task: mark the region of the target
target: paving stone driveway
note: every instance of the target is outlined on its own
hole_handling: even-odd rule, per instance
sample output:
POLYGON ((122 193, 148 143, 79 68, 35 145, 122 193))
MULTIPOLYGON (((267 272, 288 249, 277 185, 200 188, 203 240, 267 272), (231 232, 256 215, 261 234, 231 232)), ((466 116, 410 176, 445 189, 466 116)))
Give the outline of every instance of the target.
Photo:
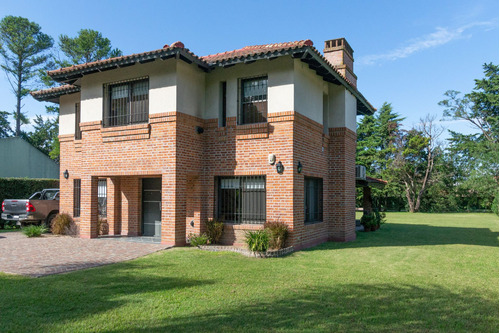
POLYGON ((168 248, 164 245, 118 241, 111 239, 84 239, 65 236, 46 235, 38 238, 28 238, 20 232, 0 233, 0 272, 24 275, 34 277, 56 274, 130 260, 161 250, 168 248))

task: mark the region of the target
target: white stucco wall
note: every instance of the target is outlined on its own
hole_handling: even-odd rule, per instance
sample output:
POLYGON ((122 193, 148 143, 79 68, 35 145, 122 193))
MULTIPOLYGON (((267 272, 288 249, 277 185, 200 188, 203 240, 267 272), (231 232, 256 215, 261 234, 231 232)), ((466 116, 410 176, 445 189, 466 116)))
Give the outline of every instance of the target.
POLYGON ((217 68, 206 76, 205 97, 205 109, 204 118, 209 119, 214 118, 218 118, 220 107, 220 83, 226 81, 226 89, 227 117, 236 117, 238 108, 238 79, 263 75, 268 75, 268 113, 290 111, 294 110, 293 64, 293 59, 286 57, 282 57, 272 61, 264 60, 249 64, 241 64, 226 68, 217 68))
POLYGON ((356 133, 356 98, 347 90, 342 86, 331 84, 329 84, 329 109, 328 124, 330 128, 339 127, 347 127, 356 133))
POLYGON ((311 70, 307 64, 302 62, 298 59, 294 59, 294 83, 295 87, 294 91, 295 111, 300 113, 321 124, 323 124, 323 80, 315 71, 311 70))
POLYGON ((103 84, 107 83, 111 83, 122 80, 127 80, 145 76, 149 76, 149 114, 177 111, 177 95, 176 80, 177 82, 176 70, 177 64, 175 59, 170 59, 165 61, 159 60, 150 63, 133 65, 128 67, 116 69, 84 76, 81 80, 81 121, 85 122, 102 120, 103 108, 103 84))
POLYGON ((59 135, 66 135, 75 133, 75 104, 80 102, 80 93, 75 93, 68 95, 62 95, 60 98, 60 103, 59 108, 60 106, 59 123, 59 135))
POLYGON ((194 64, 188 64, 183 61, 178 61, 177 66, 177 111, 197 117, 203 117, 203 111, 205 108, 205 78, 206 74, 194 64))

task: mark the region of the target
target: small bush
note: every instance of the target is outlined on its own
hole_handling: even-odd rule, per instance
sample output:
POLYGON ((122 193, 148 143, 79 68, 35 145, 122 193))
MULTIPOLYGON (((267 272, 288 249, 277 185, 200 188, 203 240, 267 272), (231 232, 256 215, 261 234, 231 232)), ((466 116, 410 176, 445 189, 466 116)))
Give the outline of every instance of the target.
POLYGON ((222 236, 224 227, 224 223, 222 221, 218 221, 213 219, 209 219, 206 223, 207 231, 207 235, 211 244, 218 244, 222 236))
POLYGON ((71 216, 65 213, 61 213, 56 215, 56 217, 52 220, 51 229, 53 234, 62 235, 63 235, 67 234, 67 230, 70 229, 70 226, 73 222, 71 216))
POLYGON ((199 234, 201 235, 195 234, 190 234, 188 237, 188 243, 192 246, 196 246, 205 245, 208 243, 209 239, 209 237, 205 234, 199 234))
POLYGON ((48 232, 50 230, 44 226, 31 225, 22 229, 22 232, 28 237, 39 237, 44 233, 48 232))
POLYGON ((269 231, 265 230, 257 230, 255 231, 247 231, 245 234, 245 239, 248 246, 251 251, 258 252, 266 252, 269 247, 270 243, 270 235, 269 231))
POLYGON ((288 235, 288 228, 286 224, 279 222, 265 222, 264 228, 269 231, 270 237, 270 248, 275 249, 281 249, 285 247, 286 242, 288 235))
POLYGON ((107 235, 109 232, 109 224, 107 223, 107 219, 103 218, 99 217, 101 218, 98 218, 97 228, 99 236, 100 235, 107 235))

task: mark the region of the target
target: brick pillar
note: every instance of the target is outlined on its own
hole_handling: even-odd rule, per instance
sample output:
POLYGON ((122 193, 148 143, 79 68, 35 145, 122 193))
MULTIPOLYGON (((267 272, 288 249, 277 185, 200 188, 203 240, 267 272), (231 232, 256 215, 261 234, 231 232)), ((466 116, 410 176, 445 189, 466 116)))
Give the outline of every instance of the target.
POLYGON ((141 224, 140 226, 141 219, 140 213, 141 211, 141 179, 138 177, 123 177, 120 182, 121 196, 121 235, 132 236, 138 236, 140 233, 141 224))
POLYGON ((343 242, 355 240, 356 236, 355 229, 355 165, 356 143, 356 133, 349 129, 342 126, 338 128, 330 128, 329 175, 329 185, 327 203, 331 210, 331 219, 328 228, 328 236, 330 240, 343 242))
POLYGON ((121 202, 120 181, 120 177, 110 177, 107 181, 107 220, 109 227, 109 235, 119 235, 121 232, 121 202))
POLYGON ((81 209, 80 230, 80 234, 81 238, 96 238, 98 235, 97 225, 98 217, 98 177, 90 176, 85 176, 81 178, 81 209))
POLYGON ((192 233, 196 233, 198 234, 206 230, 201 224, 201 191, 200 176, 188 176, 186 186, 186 234, 192 233), (193 222, 195 226, 191 226, 191 222, 193 222))
POLYGON ((166 173, 162 175, 162 215, 161 238, 162 244, 177 246, 184 246, 186 243, 186 202, 185 198, 186 186, 186 176, 178 170, 173 169, 171 173, 166 173))

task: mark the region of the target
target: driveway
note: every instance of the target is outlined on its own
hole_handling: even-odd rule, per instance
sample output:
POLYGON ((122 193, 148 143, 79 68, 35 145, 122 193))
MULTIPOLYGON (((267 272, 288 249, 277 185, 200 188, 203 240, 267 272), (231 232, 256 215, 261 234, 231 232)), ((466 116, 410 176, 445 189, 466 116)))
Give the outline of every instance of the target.
POLYGON ((0 233, 0 272, 36 277, 62 273, 130 260, 168 248, 166 245, 118 241, 114 239, 84 239, 67 236, 46 235, 38 238, 28 238, 20 232, 0 233))

